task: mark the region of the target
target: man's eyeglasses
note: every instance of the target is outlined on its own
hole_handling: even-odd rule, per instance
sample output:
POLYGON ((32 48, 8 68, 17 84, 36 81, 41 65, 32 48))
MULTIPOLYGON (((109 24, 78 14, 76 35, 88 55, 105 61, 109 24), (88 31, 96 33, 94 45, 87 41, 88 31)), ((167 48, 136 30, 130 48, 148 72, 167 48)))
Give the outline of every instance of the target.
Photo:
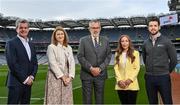
POLYGON ((100 29, 100 27, 89 27, 92 29, 100 29))

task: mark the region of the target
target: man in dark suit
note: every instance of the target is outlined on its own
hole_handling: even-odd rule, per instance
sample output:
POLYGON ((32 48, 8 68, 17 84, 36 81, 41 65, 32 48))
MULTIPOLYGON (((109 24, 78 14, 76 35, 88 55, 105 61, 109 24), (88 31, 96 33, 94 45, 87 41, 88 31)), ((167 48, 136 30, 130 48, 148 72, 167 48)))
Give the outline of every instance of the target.
POLYGON ((27 20, 23 19, 18 19, 16 22, 16 28, 17 36, 7 42, 6 47, 6 55, 7 63, 9 68, 7 84, 8 88, 8 104, 30 104, 31 91, 31 87, 33 83, 33 81, 37 72, 38 66, 37 62, 36 53, 35 49, 32 43, 30 43, 28 38, 29 28, 29 24, 27 20))
POLYGON ((77 56, 80 64, 81 64, 81 70, 80 77, 82 81, 82 86, 83 100, 83 104, 91 104, 92 102, 92 94, 93 90, 92 90, 94 87, 96 105, 97 104, 103 104, 104 100, 104 89, 105 79, 107 79, 107 67, 110 61, 111 57, 111 50, 109 44, 109 42, 107 38, 102 36, 99 36, 101 30, 101 26, 100 22, 96 20, 93 20, 89 22, 89 30, 91 34, 80 39, 80 43, 77 56))

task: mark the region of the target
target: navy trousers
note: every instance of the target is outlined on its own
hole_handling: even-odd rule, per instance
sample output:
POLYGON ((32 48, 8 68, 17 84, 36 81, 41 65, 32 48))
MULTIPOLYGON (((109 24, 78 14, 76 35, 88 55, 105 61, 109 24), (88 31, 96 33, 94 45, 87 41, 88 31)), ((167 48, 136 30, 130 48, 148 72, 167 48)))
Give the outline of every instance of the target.
POLYGON ((158 76, 150 75, 145 74, 145 78, 146 90, 148 96, 149 104, 158 104, 158 92, 159 92, 163 102, 163 104, 173 104, 172 98, 171 85, 171 79, 169 74, 163 75, 158 76))
POLYGON ((31 90, 31 86, 27 86, 23 85, 24 86, 9 86, 8 89, 9 89, 8 94, 8 100, 7 104, 30 104, 31 90))

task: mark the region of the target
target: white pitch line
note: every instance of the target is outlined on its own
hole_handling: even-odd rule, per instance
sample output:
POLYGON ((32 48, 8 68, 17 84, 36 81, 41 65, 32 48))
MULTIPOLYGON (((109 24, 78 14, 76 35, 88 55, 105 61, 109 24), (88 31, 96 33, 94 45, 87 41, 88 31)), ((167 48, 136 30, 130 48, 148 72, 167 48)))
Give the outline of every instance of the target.
MULTIPOLYGON (((45 98, 31 98, 31 100, 43 100, 45 98)), ((7 97, 0 97, 0 99, 7 99, 7 97)))

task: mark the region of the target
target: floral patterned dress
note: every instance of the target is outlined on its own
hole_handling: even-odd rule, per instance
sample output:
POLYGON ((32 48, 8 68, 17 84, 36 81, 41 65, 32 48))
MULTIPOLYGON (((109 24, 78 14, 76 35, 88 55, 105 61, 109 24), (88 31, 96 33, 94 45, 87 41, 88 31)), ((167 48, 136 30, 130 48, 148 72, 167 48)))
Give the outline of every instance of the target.
MULTIPOLYGON (((73 104, 73 99, 72 86, 72 82, 67 86, 66 87, 61 79, 57 79, 54 74, 51 70, 48 70, 45 89, 45 94, 44 103, 45 105, 50 104, 67 104, 65 105, 73 104)), ((65 73, 63 73, 68 75, 68 65, 66 62, 65 66, 66 65, 66 67, 64 67, 64 69, 65 73)), ((67 63, 67 58, 66 61, 67 63)))

